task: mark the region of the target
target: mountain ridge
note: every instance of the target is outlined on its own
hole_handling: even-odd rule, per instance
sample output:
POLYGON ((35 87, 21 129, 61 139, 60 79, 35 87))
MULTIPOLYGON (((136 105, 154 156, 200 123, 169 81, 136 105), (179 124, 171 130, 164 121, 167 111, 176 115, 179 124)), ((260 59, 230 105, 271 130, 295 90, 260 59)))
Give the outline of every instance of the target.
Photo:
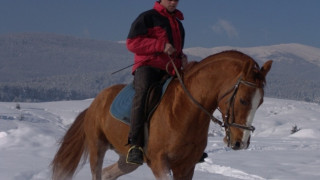
MULTIPOLYGON (((266 46, 248 47, 241 47, 225 46, 209 48, 198 47, 192 48, 188 48, 184 49, 184 52, 191 55, 198 56, 204 58, 210 55, 210 54, 214 54, 225 50, 229 50, 231 49, 240 51, 255 57, 261 60, 266 61, 270 59, 265 58, 274 54, 283 53, 292 53, 297 56, 301 58, 303 58, 309 62, 314 64, 320 67, 320 48, 318 48, 301 44, 295 43, 290 43, 288 44, 282 44, 266 46)), ((274 59, 274 61, 280 60, 278 59, 274 59)))

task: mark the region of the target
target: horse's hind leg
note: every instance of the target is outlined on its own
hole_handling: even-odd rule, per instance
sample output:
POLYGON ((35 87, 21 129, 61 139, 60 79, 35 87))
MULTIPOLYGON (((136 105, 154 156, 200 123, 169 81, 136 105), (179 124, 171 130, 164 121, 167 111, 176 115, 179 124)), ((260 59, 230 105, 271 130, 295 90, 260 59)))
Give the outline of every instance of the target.
POLYGON ((97 143, 91 143, 91 148, 89 148, 90 158, 90 164, 92 176, 92 180, 101 180, 101 173, 103 164, 103 160, 107 149, 108 149, 108 143, 104 142, 101 140, 97 140, 97 143))
POLYGON ((115 163, 103 169, 102 174, 103 180, 114 180, 121 176, 125 174, 127 174, 133 171, 139 167, 139 165, 131 164, 126 163, 126 156, 122 155, 120 155, 119 160, 115 163))

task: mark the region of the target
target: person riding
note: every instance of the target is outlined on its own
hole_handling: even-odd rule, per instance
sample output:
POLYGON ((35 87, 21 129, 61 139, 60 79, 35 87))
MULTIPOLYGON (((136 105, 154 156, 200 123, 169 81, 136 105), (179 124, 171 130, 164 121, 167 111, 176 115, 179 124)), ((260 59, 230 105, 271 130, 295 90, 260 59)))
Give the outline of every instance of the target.
POLYGON ((131 121, 130 132, 128 138, 128 144, 130 144, 130 148, 127 155, 127 163, 139 164, 143 164, 144 129, 144 123, 146 122, 147 118, 145 114, 145 107, 148 90, 153 83, 158 82, 168 75, 174 75, 175 73, 172 64, 170 64, 170 58, 174 59, 174 63, 179 70, 187 63, 187 59, 182 51, 184 44, 185 30, 180 20, 184 19, 182 12, 176 9, 179 2, 178 0, 160 0, 155 2, 153 9, 144 12, 139 15, 132 24, 126 42, 128 50, 134 53, 134 64, 132 70, 132 74, 134 75, 133 86, 135 90, 135 93, 131 110, 131 121))

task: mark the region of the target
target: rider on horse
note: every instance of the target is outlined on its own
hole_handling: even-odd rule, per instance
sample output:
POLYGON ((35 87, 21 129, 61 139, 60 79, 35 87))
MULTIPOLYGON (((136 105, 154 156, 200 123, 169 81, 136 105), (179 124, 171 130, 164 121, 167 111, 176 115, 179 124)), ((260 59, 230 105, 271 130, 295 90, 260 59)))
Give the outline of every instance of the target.
POLYGON ((143 164, 143 159, 144 133, 144 124, 147 118, 145 114, 145 107, 147 94, 150 87, 153 83, 158 82, 168 75, 174 75, 175 73, 172 66, 168 66, 170 59, 169 55, 175 60, 175 64, 179 69, 187 63, 186 57, 183 53, 182 50, 184 43, 185 32, 182 23, 179 21, 184 19, 183 15, 180 11, 176 9, 179 1, 177 0, 162 0, 155 2, 154 8, 139 15, 135 21, 132 24, 127 41, 127 48, 136 55, 134 58, 135 62, 132 71, 134 78, 133 84, 135 91, 131 112, 131 124, 128 143, 132 146, 129 150, 127 158, 127 162, 137 164, 143 164))

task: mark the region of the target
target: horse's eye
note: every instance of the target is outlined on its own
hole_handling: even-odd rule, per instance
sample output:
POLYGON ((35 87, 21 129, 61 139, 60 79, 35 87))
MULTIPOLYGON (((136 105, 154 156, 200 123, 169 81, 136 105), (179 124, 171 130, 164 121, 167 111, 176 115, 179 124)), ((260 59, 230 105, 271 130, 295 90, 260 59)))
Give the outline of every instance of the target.
POLYGON ((240 102, 241 104, 246 106, 249 105, 249 102, 245 100, 241 99, 240 98, 240 102))

